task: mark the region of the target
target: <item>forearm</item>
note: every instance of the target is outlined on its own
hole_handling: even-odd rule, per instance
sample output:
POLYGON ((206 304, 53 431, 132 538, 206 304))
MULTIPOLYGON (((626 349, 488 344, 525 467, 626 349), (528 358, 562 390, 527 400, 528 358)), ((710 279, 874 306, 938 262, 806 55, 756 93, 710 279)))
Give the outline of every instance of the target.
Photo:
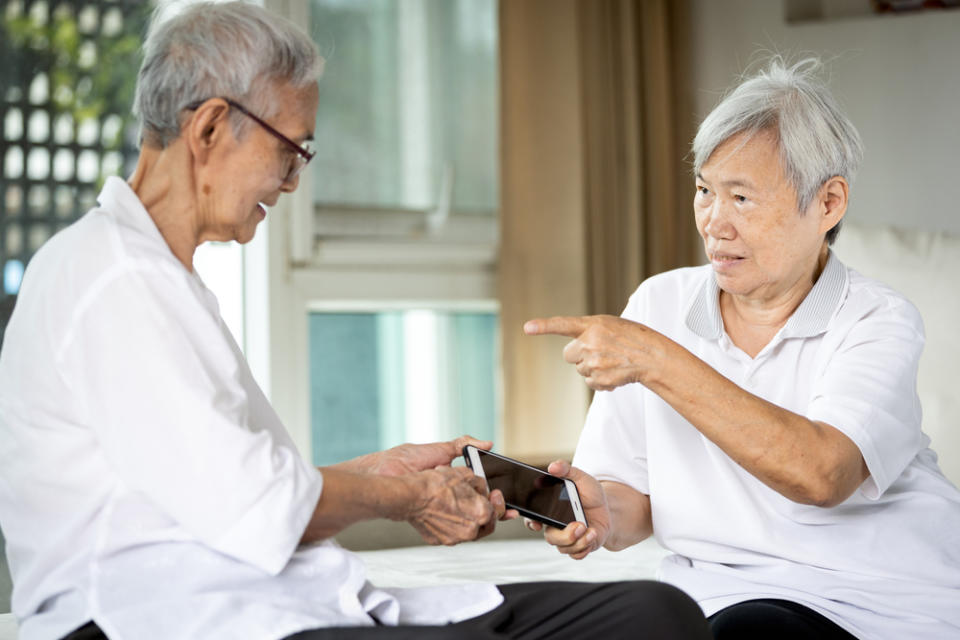
POLYGON ((354 473, 339 466, 321 469, 324 478, 323 489, 312 518, 300 541, 308 542, 331 537, 349 525, 362 520, 381 518, 409 522, 429 544, 454 544, 486 535, 493 530, 497 518, 503 515, 504 504, 498 493, 493 496, 494 502, 488 497, 485 482, 466 468, 441 467, 396 475, 368 473, 354 473))
POLYGON ((376 473, 385 452, 375 452, 356 457, 352 459, 334 464, 324 468, 324 472, 332 470, 355 474, 367 474, 376 473))
POLYGON ((301 539, 302 544, 332 537, 350 525, 363 520, 382 518, 393 520, 406 520, 415 496, 410 481, 401 477, 389 477, 357 472, 361 467, 352 461, 321 469, 323 477, 323 490, 310 522, 301 539))
POLYGON ((668 403, 704 435, 751 474, 786 497, 800 503, 831 506, 843 501, 867 478, 866 466, 855 444, 838 430, 777 406, 742 389, 685 349, 671 342, 658 366, 652 369, 644 384, 668 403))
POLYGON ((601 484, 605 494, 608 508, 610 512, 611 526, 609 535, 604 543, 604 547, 612 551, 618 551, 638 543, 649 537, 653 532, 650 500, 649 496, 621 483, 604 480, 601 484))

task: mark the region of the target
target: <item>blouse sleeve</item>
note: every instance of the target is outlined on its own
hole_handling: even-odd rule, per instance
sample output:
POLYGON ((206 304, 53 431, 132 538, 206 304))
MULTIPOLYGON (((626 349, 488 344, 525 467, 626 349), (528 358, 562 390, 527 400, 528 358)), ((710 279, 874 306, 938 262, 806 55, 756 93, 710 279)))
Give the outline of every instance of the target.
POLYGON ((321 495, 322 479, 318 471, 306 463, 287 439, 275 435, 281 424, 253 424, 251 414, 262 418, 264 411, 252 411, 245 384, 255 384, 216 314, 204 306, 188 275, 151 266, 151 270, 115 269, 100 278, 76 307, 69 331, 58 352, 59 365, 71 390, 82 401, 85 425, 94 430, 108 462, 128 488, 142 493, 190 534, 208 546, 272 574, 280 573, 296 547, 321 495))
POLYGON ((609 391, 598 391, 594 397, 574 457, 573 464, 601 481, 615 481, 629 486, 646 495, 650 495, 646 449, 646 442, 642 408, 643 402, 641 390, 628 386, 609 391))
POLYGON ((807 417, 830 425, 847 435, 860 449, 871 476, 860 489, 868 499, 877 499, 886 491, 928 441, 921 431, 921 411, 917 388, 917 372, 924 341, 922 321, 915 307, 905 300, 893 297, 881 300, 849 325, 832 355, 814 382, 807 417))

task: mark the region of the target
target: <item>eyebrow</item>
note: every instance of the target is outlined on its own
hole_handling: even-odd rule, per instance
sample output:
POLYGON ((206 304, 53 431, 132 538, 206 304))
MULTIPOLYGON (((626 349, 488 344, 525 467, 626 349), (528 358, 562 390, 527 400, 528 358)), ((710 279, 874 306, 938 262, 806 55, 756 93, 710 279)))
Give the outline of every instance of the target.
MULTIPOLYGON (((733 179, 720 182, 720 186, 727 188, 732 188, 741 187, 753 190, 756 190, 756 185, 745 179, 733 179)), ((698 171, 696 178, 704 182, 709 182, 698 171)))

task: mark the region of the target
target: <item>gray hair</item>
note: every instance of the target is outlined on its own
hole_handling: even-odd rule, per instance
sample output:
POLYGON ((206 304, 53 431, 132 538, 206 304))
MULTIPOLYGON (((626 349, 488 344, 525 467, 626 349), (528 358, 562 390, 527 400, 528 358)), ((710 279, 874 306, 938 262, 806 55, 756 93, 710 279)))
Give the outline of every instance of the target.
MULTIPOLYGON (((138 75, 133 113, 140 119, 140 139, 165 147, 180 134, 180 112, 188 105, 214 97, 230 97, 266 118, 273 116, 279 108, 271 88, 281 82, 300 89, 317 80, 322 72, 323 60, 311 39, 291 22, 248 2, 234 1, 225 3, 201 2, 190 5, 169 19, 162 19, 160 8, 155 12, 144 46, 144 59, 138 75)), ((233 114, 232 126, 239 137, 249 123, 238 114, 233 114)))
MULTIPOLYGON (((822 63, 816 58, 806 58, 790 66, 779 56, 774 56, 766 68, 744 81, 725 97, 702 122, 693 143, 694 170, 697 174, 719 145, 732 137, 744 132, 751 135, 764 131, 774 133, 778 143, 782 168, 797 193, 797 205, 801 213, 806 211, 825 182, 838 175, 851 183, 863 157, 862 142, 856 129, 840 108, 830 92, 817 76, 822 63)), ((833 243, 840 229, 839 224, 827 233, 828 243, 833 243)))

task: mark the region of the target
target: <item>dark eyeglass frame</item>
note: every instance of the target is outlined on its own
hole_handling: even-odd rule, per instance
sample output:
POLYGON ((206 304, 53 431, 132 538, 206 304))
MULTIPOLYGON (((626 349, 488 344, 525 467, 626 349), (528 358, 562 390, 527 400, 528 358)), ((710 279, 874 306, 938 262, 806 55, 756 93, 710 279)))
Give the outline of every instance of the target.
MULTIPOLYGON (((226 97, 221 97, 227 104, 236 109, 253 120, 276 138, 284 143, 293 151, 297 154, 293 165, 284 180, 285 183, 295 178, 312 159, 315 155, 315 153, 294 142, 259 117, 251 112, 238 102, 226 97)), ((191 103, 184 108, 190 110, 196 110, 207 100, 202 100, 191 103)))

